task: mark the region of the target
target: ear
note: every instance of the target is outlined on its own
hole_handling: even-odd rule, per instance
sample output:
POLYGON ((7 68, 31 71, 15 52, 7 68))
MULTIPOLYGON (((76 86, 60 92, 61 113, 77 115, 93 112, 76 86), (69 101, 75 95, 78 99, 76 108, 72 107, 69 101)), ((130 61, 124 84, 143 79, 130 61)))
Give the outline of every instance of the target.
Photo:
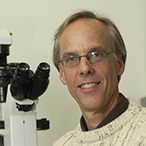
POLYGON ((125 67, 125 65, 122 59, 122 56, 120 55, 117 60, 117 75, 120 76, 123 74, 125 67))
POLYGON ((63 68, 60 66, 59 67, 59 77, 62 83, 65 85, 67 84, 66 81, 66 80, 63 68))

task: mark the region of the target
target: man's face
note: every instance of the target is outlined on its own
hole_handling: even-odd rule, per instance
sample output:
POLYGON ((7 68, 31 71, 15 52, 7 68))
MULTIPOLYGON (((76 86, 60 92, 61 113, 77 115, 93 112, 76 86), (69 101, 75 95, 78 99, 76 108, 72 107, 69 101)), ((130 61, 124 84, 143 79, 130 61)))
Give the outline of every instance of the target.
MULTIPOLYGON (((118 92, 118 85, 117 76, 119 76, 123 73, 124 69, 124 65, 121 58, 115 58, 114 53, 112 53, 107 56, 105 60, 99 63, 89 63, 86 57, 82 57, 79 65, 71 67, 65 67, 61 65, 59 66, 60 72, 60 78, 63 84, 67 85, 70 93, 75 99, 78 103, 82 111, 86 111, 99 110, 103 109, 113 98, 117 98, 118 92)), ((97 48, 97 50, 102 51, 109 52, 114 51, 113 45, 107 33, 106 27, 100 22, 93 19, 81 19, 74 22, 67 27, 62 34, 59 41, 60 43, 60 58, 62 59, 65 54, 73 53, 79 56, 87 54, 91 52, 93 48, 97 48)))

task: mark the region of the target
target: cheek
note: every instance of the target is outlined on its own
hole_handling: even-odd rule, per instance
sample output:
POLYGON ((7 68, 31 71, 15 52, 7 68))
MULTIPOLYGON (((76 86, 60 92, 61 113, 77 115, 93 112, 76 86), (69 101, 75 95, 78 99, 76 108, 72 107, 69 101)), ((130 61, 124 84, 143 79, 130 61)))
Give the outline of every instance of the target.
POLYGON ((74 84, 76 77, 75 71, 70 69, 61 69, 60 72, 60 78, 63 84, 67 85, 69 87, 67 88, 71 88, 75 85, 74 84))
POLYGON ((76 79, 76 75, 74 71, 72 72, 71 72, 67 74, 66 75, 67 85, 70 90, 74 90, 75 86, 76 79))
POLYGON ((64 70, 62 67, 59 67, 59 77, 61 81, 65 86, 67 83, 64 70))
POLYGON ((72 97, 76 99, 77 95, 77 91, 75 82, 76 80, 76 76, 72 71, 71 73, 65 74, 66 82, 67 87, 69 92, 72 96, 72 97))
POLYGON ((100 74, 102 79, 103 79, 105 84, 112 84, 116 82, 117 84, 117 71, 114 63, 109 63, 111 62, 107 63, 106 62, 103 66, 102 64, 100 71, 99 69, 99 74, 100 74))

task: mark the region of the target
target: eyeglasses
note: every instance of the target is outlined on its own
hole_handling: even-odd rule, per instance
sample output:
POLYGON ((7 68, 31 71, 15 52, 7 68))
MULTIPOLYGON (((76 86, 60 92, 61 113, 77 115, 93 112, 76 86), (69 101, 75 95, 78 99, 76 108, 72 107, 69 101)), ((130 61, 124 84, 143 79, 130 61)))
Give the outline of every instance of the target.
POLYGON ((60 63, 65 67, 71 67, 79 65, 80 62, 82 57, 86 57, 89 62, 92 63, 99 63, 105 60, 108 55, 112 53, 114 53, 114 51, 110 52, 107 52, 107 53, 103 51, 93 51, 95 52, 91 52, 86 55, 83 55, 81 56, 69 54, 63 57, 62 60, 59 61, 59 63, 60 63))

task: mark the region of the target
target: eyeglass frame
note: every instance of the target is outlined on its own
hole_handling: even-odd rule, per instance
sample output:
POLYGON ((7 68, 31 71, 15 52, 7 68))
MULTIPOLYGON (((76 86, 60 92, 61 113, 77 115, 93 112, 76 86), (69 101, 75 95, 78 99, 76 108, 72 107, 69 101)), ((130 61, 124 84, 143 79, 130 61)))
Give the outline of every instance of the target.
POLYGON ((68 66, 63 63, 65 61, 65 57, 68 57, 66 56, 62 58, 62 59, 58 61, 59 65, 60 63, 65 67, 73 67, 79 65, 82 57, 86 57, 86 59, 87 59, 89 63, 99 63, 105 61, 106 58, 109 54, 114 53, 116 52, 114 51, 109 52, 101 51, 94 51, 90 52, 88 54, 79 56, 77 55, 73 56, 72 54, 72 56, 77 58, 77 62, 78 60, 77 64, 73 65, 68 65, 68 66), (90 61, 90 57, 89 56, 93 53, 103 53, 104 55, 103 54, 103 59, 99 60, 100 61, 96 61, 94 62, 95 61, 90 61))

